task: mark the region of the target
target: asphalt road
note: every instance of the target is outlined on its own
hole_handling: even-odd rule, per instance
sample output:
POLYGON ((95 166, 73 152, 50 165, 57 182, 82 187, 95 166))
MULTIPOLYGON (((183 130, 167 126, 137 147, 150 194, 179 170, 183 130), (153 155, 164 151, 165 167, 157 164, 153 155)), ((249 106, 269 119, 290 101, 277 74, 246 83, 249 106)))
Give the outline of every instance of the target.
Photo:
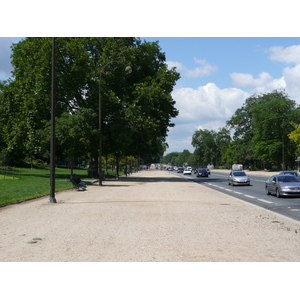
POLYGON ((227 180, 228 174, 221 172, 213 170, 208 178, 197 178, 195 174, 189 175, 184 175, 175 173, 179 176, 185 178, 188 180, 192 180, 200 184, 204 184, 208 187, 226 194, 230 195, 239 199, 253 204, 262 207, 266 209, 288 217, 298 221, 300 221, 300 197, 292 197, 278 198, 273 195, 266 195, 265 190, 265 182, 269 176, 254 175, 256 173, 248 173, 251 181, 251 186, 233 186, 229 185, 227 180))

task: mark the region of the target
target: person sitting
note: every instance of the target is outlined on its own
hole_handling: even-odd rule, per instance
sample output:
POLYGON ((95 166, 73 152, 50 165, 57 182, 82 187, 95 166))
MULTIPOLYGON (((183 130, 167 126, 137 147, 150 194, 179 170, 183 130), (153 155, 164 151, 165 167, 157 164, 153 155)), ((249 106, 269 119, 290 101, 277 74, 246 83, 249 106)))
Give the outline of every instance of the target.
POLYGON ((81 187, 85 189, 87 185, 86 184, 86 183, 81 180, 76 174, 73 174, 71 177, 71 181, 79 187, 81 187))

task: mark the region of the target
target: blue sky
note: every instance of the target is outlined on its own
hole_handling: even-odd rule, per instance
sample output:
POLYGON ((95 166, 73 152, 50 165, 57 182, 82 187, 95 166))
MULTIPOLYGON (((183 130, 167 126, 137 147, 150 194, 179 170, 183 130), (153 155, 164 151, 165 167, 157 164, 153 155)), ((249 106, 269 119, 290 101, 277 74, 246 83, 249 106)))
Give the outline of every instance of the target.
MULTIPOLYGON (((270 92, 276 89, 280 90, 285 89, 290 98, 300 103, 300 38, 278 37, 141 37, 142 40, 151 41, 158 41, 162 51, 166 53, 167 64, 171 67, 176 66, 177 70, 181 75, 181 79, 177 83, 172 94, 176 102, 176 106, 179 110, 179 116, 173 120, 175 127, 170 129, 167 140, 169 147, 165 153, 176 151, 180 152, 186 149, 193 152, 191 141, 193 133, 199 129, 217 130, 223 127, 237 109, 242 106, 246 98, 254 94, 270 92)), ((0 80, 8 78, 11 70, 10 61, 10 47, 12 43, 18 42, 20 38, 2 37, 0 41, 0 80)))
POLYGON ((170 146, 166 153, 174 151, 180 152, 187 148, 192 153, 194 149, 191 145, 192 134, 199 129, 217 130, 225 125, 236 110, 241 107, 244 102, 249 96, 273 91, 274 89, 285 90, 292 100, 296 100, 300 105, 300 38, 276 37, 183 37, 162 37, 160 38, 142 38, 143 40, 152 41, 158 40, 163 52, 166 52, 168 66, 176 66, 181 75, 181 79, 177 82, 173 92, 173 97, 176 101, 176 106, 180 112, 178 117, 174 119, 175 127, 170 130, 167 141, 170 146))

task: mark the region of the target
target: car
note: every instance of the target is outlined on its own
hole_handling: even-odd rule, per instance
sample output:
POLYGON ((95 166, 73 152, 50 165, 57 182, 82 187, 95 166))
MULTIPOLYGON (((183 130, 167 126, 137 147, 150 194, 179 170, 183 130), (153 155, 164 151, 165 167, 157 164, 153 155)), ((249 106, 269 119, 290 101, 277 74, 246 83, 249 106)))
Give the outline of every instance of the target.
POLYGON ((183 172, 183 175, 192 175, 191 169, 187 168, 185 168, 183 172))
POLYGON ((183 173, 184 169, 183 167, 178 167, 177 172, 178 173, 183 173))
POLYGON ((232 170, 229 175, 228 178, 228 185, 233 185, 231 186, 238 185, 250 185, 250 179, 248 175, 243 171, 238 171, 232 170))
POLYGON ((195 176, 200 177, 208 177, 208 174, 207 169, 203 168, 201 168, 197 170, 197 175, 195 176))
POLYGON ((297 177, 298 178, 300 178, 300 177, 299 173, 298 173, 294 171, 284 171, 278 174, 281 175, 293 175, 297 177))
POLYGON ((292 175, 283 175, 277 174, 279 175, 274 175, 272 176, 266 181, 265 186, 265 190, 267 195, 274 194, 279 198, 283 196, 300 196, 300 181, 296 176, 292 175))

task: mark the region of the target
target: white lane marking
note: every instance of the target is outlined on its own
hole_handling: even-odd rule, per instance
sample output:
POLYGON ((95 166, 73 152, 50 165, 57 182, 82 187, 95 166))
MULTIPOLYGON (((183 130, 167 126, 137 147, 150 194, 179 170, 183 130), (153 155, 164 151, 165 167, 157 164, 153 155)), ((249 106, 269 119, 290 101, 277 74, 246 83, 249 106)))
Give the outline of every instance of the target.
POLYGON ((273 202, 258 198, 256 198, 256 197, 241 193, 241 192, 234 191, 226 188, 221 187, 217 185, 209 183, 207 183, 208 185, 219 188, 220 189, 227 190, 225 191, 230 191, 236 194, 243 195, 249 198, 255 199, 262 202, 270 204, 274 203, 273 202))
POLYGON ((274 203, 273 202, 269 201, 263 199, 257 198, 258 201, 264 202, 270 204, 274 203))
POLYGON ((256 198, 256 197, 245 194, 244 195, 244 196, 250 198, 254 198, 252 199, 256 198))

